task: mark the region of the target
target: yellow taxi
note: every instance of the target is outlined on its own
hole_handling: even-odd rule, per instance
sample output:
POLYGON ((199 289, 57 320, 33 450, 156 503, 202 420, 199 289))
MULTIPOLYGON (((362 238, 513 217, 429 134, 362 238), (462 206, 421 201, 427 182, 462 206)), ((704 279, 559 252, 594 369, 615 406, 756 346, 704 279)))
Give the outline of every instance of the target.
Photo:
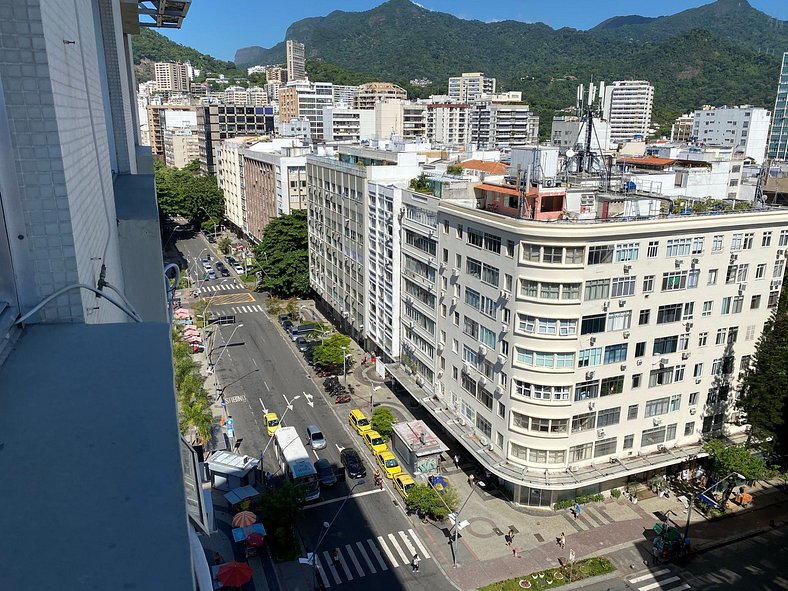
POLYGON ((396 458, 392 452, 388 451, 384 451, 375 454, 376 461, 382 472, 387 478, 392 479, 395 475, 400 474, 402 470, 396 458))
POLYGON ((388 450, 387 445, 381 435, 376 430, 367 430, 369 431, 364 431, 362 437, 365 444, 372 452, 374 454, 388 450))
POLYGON ((263 415, 263 420, 266 427, 268 437, 273 437, 274 433, 281 427, 280 422, 278 415, 274 412, 268 412, 263 415))
POLYGON ((406 501, 410 492, 416 485, 414 479, 407 473, 402 472, 393 476, 394 487, 406 501))
POLYGON ((364 432, 372 429, 370 422, 361 410, 357 409, 350 410, 348 421, 350 425, 359 435, 363 435, 364 432))

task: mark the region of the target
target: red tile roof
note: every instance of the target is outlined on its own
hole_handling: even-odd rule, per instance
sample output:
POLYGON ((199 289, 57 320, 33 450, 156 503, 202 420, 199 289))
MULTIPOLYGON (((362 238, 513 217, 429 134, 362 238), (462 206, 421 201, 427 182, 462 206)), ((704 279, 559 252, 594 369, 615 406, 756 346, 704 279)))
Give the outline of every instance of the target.
POLYGON ((636 157, 626 158, 628 157, 618 158, 616 162, 624 164, 651 166, 662 166, 662 167, 670 165, 677 161, 673 159, 654 157, 648 156, 650 157, 636 157))
POLYGON ((459 163, 463 168, 480 171, 492 174, 506 174, 507 170, 507 166, 501 162, 497 162, 474 160, 468 160, 463 162, 459 163))
POLYGON ((516 188, 506 187, 485 183, 482 183, 474 188, 489 191, 501 194, 507 194, 517 196, 521 195, 516 188))

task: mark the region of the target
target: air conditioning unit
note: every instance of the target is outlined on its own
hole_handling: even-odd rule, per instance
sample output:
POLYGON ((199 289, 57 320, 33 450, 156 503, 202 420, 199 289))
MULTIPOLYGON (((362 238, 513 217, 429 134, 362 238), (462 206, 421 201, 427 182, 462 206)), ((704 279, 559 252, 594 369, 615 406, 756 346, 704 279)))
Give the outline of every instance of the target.
POLYGON ((692 265, 696 265, 699 264, 699 259, 697 258, 693 258, 692 261, 692 265))
POLYGON ((636 365, 641 366, 643 362, 643 360, 642 359, 639 359, 636 361, 636 365))
POLYGON ((603 429, 599 429, 598 431, 597 429, 597 437, 600 438, 604 438, 605 436, 605 432, 603 429))
POLYGON ((629 338, 630 335, 630 331, 626 330, 627 331, 623 331, 623 338, 629 338))
POLYGON ((604 311, 608 310, 610 303, 611 302, 607 301, 603 303, 602 308, 604 311))
POLYGON ((663 366, 668 364, 669 362, 669 358, 663 357, 659 359, 659 364, 663 366))
POLYGON ((654 417, 653 420, 653 424, 654 426, 658 426, 662 424, 662 418, 660 417, 654 417))
POLYGON ((494 393, 500 396, 503 395, 504 391, 503 387, 501 385, 497 385, 495 389, 494 393))
POLYGON ((569 465, 568 470, 571 472, 577 472, 579 469, 580 468, 576 465, 569 465))
POLYGON ((465 362, 463 365, 462 370, 463 373, 468 374, 469 374, 471 370, 471 366, 469 363, 465 362))
POLYGON ((453 307, 457 305, 458 301, 457 297, 452 297, 451 304, 453 307))
POLYGON ((589 410, 594 410, 595 406, 595 402, 591 401, 593 402, 589 402, 588 405, 589 410))
POLYGON ((488 451, 493 451, 494 449, 494 445, 491 443, 489 443, 487 447, 488 451))
POLYGON ((594 378, 595 372, 593 371, 587 371, 585 374, 586 381, 594 378))
POLYGON ((674 263, 675 263, 675 267, 678 268, 683 264, 683 260, 681 259, 676 259, 674 263))
POLYGON ((740 295, 743 294, 746 289, 747 285, 746 281, 745 283, 739 283, 738 286, 738 292, 740 295))
POLYGON ((478 383, 481 385, 486 385, 487 383, 487 378, 484 376, 480 376, 478 383))
POLYGON ((452 276, 459 276, 461 271, 457 268, 455 266, 452 270, 452 276))
POLYGON ((684 351, 681 356, 682 360, 685 360, 689 358, 690 356, 690 352, 688 351, 684 351))
POLYGON ((508 291, 504 290, 501 290, 500 293, 500 298, 505 300, 509 300, 511 296, 511 295, 508 291))
POLYGON ((631 265, 624 265, 623 270, 624 274, 629 274, 631 269, 631 265))
POLYGON ((479 356, 484 357, 486 357, 488 350, 486 346, 481 344, 480 343, 478 352, 479 356))
POLYGON ((690 408, 690 413, 691 415, 695 415, 697 411, 698 410, 694 407, 690 408))
POLYGON ((592 346, 594 345, 596 341, 596 337, 590 337, 589 341, 592 346))
POLYGON ((691 322, 687 322, 685 326, 686 331, 689 332, 692 328, 693 327, 693 323, 691 322))
POLYGON ((619 299, 618 302, 619 307, 624 307, 626 303, 626 300, 622 299, 619 299))
POLYGON ((621 364, 620 366, 620 370, 623 371, 627 370, 626 369, 626 364, 621 364))
POLYGON ((443 370, 438 370, 437 373, 437 377, 439 378, 443 377, 444 373, 443 370))
POLYGON ((461 426, 465 426, 466 424, 465 420, 464 418, 460 418, 458 421, 461 426))
POLYGON ((406 212, 406 208, 403 206, 401 206, 399 211, 400 215, 404 215, 406 212))
POLYGON ((506 323, 502 323, 501 327, 501 331, 503 332, 507 332, 509 327, 508 326, 506 323))
POLYGON ((700 384, 702 380, 701 378, 696 378, 695 382, 696 384, 700 384))
POLYGON ((731 254, 730 257, 730 261, 733 262, 737 261, 738 257, 738 255, 736 254, 731 254))
POLYGON ((776 251, 776 255, 779 256, 783 256, 784 252, 784 250, 782 249, 780 249, 776 251))

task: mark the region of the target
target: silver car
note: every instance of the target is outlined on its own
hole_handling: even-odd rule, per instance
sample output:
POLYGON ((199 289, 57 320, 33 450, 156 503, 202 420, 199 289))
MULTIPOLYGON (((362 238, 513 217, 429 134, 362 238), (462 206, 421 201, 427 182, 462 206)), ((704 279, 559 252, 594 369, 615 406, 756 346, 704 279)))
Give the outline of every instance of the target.
POLYGON ((320 429, 315 425, 311 425, 307 427, 307 442, 313 449, 317 450, 325 448, 327 444, 326 440, 320 429))

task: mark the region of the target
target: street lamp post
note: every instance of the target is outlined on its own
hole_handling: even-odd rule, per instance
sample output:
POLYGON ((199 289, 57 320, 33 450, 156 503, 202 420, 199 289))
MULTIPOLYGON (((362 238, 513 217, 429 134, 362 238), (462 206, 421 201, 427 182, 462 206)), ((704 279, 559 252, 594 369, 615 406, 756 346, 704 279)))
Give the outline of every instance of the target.
POLYGON ((381 386, 374 386, 371 391, 370 398, 370 410, 374 409, 374 404, 373 397, 374 399, 374 394, 377 390, 381 389, 381 386))
POLYGON ((704 496, 708 492, 714 489, 724 481, 728 481, 734 476, 741 480, 747 480, 744 476, 736 472, 733 472, 720 480, 700 493, 693 495, 690 499, 684 536, 685 540, 689 538, 688 534, 690 526, 690 520, 694 506, 695 499, 704 496))
POLYGON ((343 371, 344 381, 345 387, 347 384, 347 374, 346 365, 347 359, 348 357, 352 357, 352 353, 346 353, 347 349, 346 345, 341 347, 341 348, 343 352, 343 371))
POLYGON ((453 562, 453 567, 457 567, 458 530, 458 525, 459 527, 461 513, 467 503, 473 494, 475 486, 478 486, 484 488, 485 485, 483 481, 476 481, 474 480, 468 496, 461 507, 455 514, 453 526, 450 532, 450 542, 452 546, 453 562))
POLYGON ((331 528, 347 502, 351 496, 356 487, 365 483, 365 479, 360 479, 355 483, 346 496, 338 509, 331 522, 324 522, 319 535, 317 543, 312 553, 311 559, 314 569, 314 588, 318 590, 317 576, 318 578, 317 554, 323 542, 327 536, 331 528))
MULTIPOLYGON (((280 425, 288 411, 293 409, 293 403, 301 397, 300 395, 295 395, 289 402, 283 393, 282 395, 286 403, 286 407, 285 410, 280 418, 280 425)), ((264 472, 264 464, 263 464, 265 452, 266 452, 274 437, 270 437, 269 440, 261 452, 260 457, 260 464, 264 472)))

